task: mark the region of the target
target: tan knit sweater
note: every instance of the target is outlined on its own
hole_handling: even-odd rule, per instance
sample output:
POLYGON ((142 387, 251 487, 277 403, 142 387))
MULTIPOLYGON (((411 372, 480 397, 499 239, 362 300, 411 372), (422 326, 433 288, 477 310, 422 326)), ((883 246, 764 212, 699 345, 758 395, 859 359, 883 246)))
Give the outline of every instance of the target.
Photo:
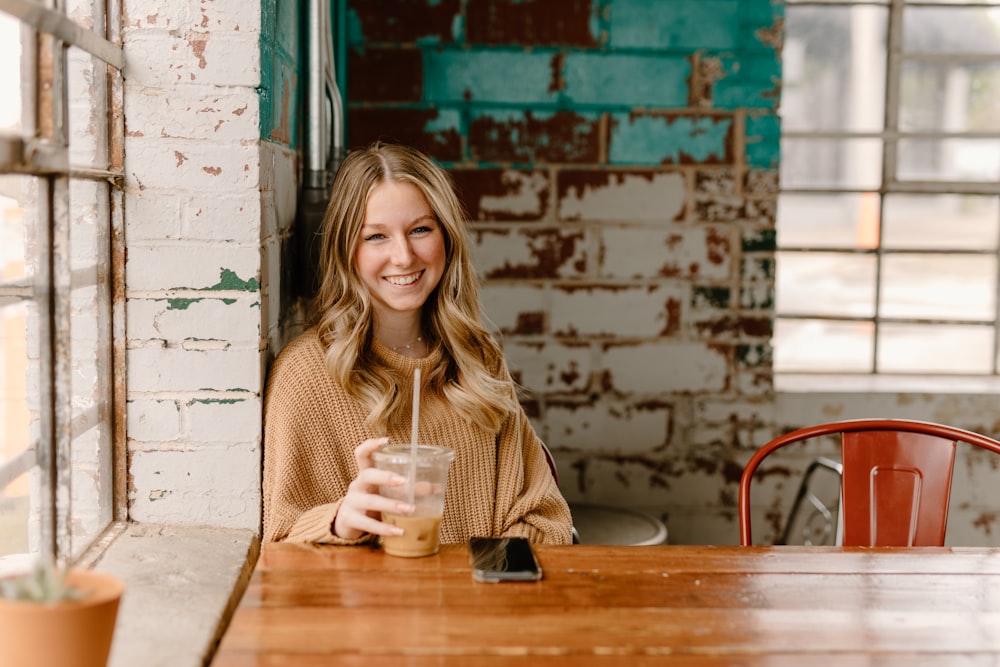
MULTIPOLYGON (((340 544, 355 544, 375 539, 370 535, 351 541, 333 536, 331 526, 347 488, 358 472, 352 451, 365 439, 380 436, 365 425, 366 410, 331 379, 325 368, 323 351, 316 329, 310 329, 291 342, 275 360, 267 385, 264 424, 264 539, 340 544)), ((544 457, 541 444, 522 409, 507 418, 498 434, 489 434, 454 412, 440 397, 425 391, 421 399, 419 442, 449 446, 457 453, 449 473, 441 532, 441 543, 465 542, 470 536, 524 536, 537 543, 571 543, 571 520, 568 505, 560 493, 544 457)), ((374 353, 381 362, 399 373, 399 383, 410 382, 417 366, 427 378, 435 358, 411 359, 375 342, 374 353)), ((391 442, 409 442, 409 421, 387 433, 391 442)))

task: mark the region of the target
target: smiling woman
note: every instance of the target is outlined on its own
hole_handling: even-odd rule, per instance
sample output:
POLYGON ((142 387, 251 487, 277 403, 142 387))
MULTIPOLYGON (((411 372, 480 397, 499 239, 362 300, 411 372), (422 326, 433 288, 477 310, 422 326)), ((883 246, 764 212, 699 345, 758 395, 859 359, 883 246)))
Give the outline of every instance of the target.
POLYGON ((546 461, 544 449, 520 404, 500 346, 482 324, 476 276, 470 258, 464 216, 447 173, 424 155, 407 147, 378 144, 348 155, 337 174, 323 226, 322 279, 316 302, 316 324, 285 348, 272 367, 265 398, 264 539, 355 545, 402 533, 399 527, 381 521, 381 512, 406 513, 412 509, 379 494, 379 485, 399 485, 398 475, 373 467, 372 453, 388 441, 411 442, 413 378, 422 376, 418 441, 452 448, 455 458, 448 481, 441 530, 441 543, 463 542, 472 536, 522 536, 538 542, 570 543, 570 513, 546 461))

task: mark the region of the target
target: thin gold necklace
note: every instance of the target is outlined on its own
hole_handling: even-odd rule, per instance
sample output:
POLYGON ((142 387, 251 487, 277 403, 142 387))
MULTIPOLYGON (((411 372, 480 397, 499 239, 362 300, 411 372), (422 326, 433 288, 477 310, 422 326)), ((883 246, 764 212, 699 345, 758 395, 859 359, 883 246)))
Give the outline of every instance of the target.
POLYGON ((422 337, 418 336, 414 342, 398 346, 389 346, 394 352, 398 352, 402 350, 410 350, 418 343, 422 342, 422 337))

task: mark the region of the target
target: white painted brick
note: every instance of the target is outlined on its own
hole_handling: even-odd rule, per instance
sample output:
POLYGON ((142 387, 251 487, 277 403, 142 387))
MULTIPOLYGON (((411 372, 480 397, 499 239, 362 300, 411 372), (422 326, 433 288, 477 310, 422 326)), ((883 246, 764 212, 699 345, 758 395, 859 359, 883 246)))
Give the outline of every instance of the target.
POLYGON ((150 246, 130 245, 126 270, 126 284, 129 291, 144 290, 199 289, 223 290, 236 289, 225 286, 235 273, 235 279, 244 283, 253 290, 259 287, 260 248, 226 244, 213 245, 150 246))
POLYGON ((731 270, 733 249, 730 244, 728 232, 721 228, 713 226, 690 227, 678 225, 673 225, 666 229, 604 227, 601 232, 602 246, 600 276, 619 279, 638 279, 654 277, 681 278, 691 278, 696 277, 700 280, 728 280, 731 270))
POLYGON ((574 186, 569 188, 559 203, 559 217, 564 220, 599 221, 625 221, 668 222, 679 218, 684 210, 686 199, 686 182, 681 173, 639 173, 633 174, 614 174, 608 184, 581 192, 574 186))
POLYGON ((260 85, 260 48, 258 31, 211 33, 196 31, 185 32, 181 35, 169 30, 133 30, 125 33, 123 46, 126 58, 125 78, 134 84, 159 87, 168 87, 180 84, 206 84, 254 88, 260 85))
POLYGON ((168 400, 132 399, 127 402, 127 422, 128 438, 143 441, 172 441, 178 439, 181 434, 180 409, 176 401, 168 400))
POLYGON ((185 192, 181 199, 181 221, 183 237, 188 240, 231 240, 243 243, 256 243, 260 237, 261 214, 260 198, 252 192, 238 195, 226 195, 218 193, 185 192))
POLYGON ((506 333, 537 334, 544 332, 545 314, 549 307, 546 288, 530 285, 515 285, 489 284, 483 286, 479 293, 483 311, 486 316, 499 331, 506 333))
POLYGON ((147 240, 173 240, 181 237, 181 208, 182 196, 161 190, 141 190, 137 188, 127 188, 125 192, 125 221, 126 235, 130 243, 147 240))
POLYGON ((506 169, 500 177, 506 191, 501 195, 487 194, 482 195, 478 203, 481 219, 502 220, 506 218, 539 218, 544 214, 550 194, 549 178, 547 173, 539 171, 525 172, 506 169))
POLYGON ((235 298, 195 297, 144 299, 132 298, 127 300, 126 311, 130 340, 159 339, 172 342, 188 339, 205 340, 222 340, 248 347, 258 344, 261 337, 259 293, 252 293, 235 298))
POLYGON ((610 345, 604 354, 603 363, 615 389, 624 392, 649 393, 660 394, 664 392, 720 392, 726 387, 728 369, 725 354, 701 343, 667 341, 625 345, 610 345))
POLYGON ((647 453, 668 444, 672 408, 668 404, 638 405, 617 401, 583 405, 549 402, 546 407, 547 443, 553 449, 573 449, 590 453, 599 452, 629 455, 647 453))
POLYGON ((165 145, 161 140, 146 138, 131 138, 126 141, 126 151, 130 156, 127 166, 126 181, 127 186, 136 188, 151 187, 167 189, 174 192, 178 190, 190 190, 202 192, 217 192, 231 195, 237 192, 245 192, 246 196, 256 198, 259 168, 258 152, 252 144, 231 143, 227 144, 201 141, 177 140, 165 145))
POLYGON ((262 154, 269 159, 272 200, 277 221, 277 229, 284 233, 290 232, 294 225, 298 201, 298 158, 295 153, 282 146, 273 144, 269 142, 263 142, 261 147, 268 146, 266 153, 262 150, 262 154))
POLYGON ((128 0, 125 4, 125 18, 123 22, 127 31, 146 28, 197 30, 209 30, 213 32, 238 31, 259 32, 261 18, 260 3, 241 0, 214 0, 210 2, 197 2, 190 0, 159 0, 154 3, 128 0))
POLYGON ((505 355, 512 373, 520 377, 520 383, 530 391, 542 394, 557 392, 581 393, 589 388, 592 369, 591 350, 586 346, 569 346, 551 342, 535 345, 508 342, 505 347, 505 355))
POLYGON ((601 336, 650 337, 669 334, 671 329, 679 329, 679 321, 670 321, 672 312, 677 317, 686 298, 687 287, 679 285, 666 286, 614 287, 566 287, 556 286, 552 288, 551 333, 561 336, 601 336))
POLYGON ((162 140, 185 139, 208 140, 225 144, 238 143, 259 131, 259 99, 254 89, 233 87, 222 89, 204 86, 174 86, 168 89, 158 89, 126 83, 124 94, 124 110, 127 121, 127 132, 130 138, 147 137, 162 140))
POLYGON ((480 275, 486 279, 525 278, 572 278, 586 275, 589 263, 589 239, 586 231, 581 228, 542 229, 533 227, 529 229, 477 229, 472 236, 472 252, 475 266, 480 275))
POLYGON ((224 351, 216 350, 192 350, 150 347, 129 349, 127 355, 129 392, 189 392, 210 391, 259 393, 262 388, 260 380, 260 353, 256 346, 252 349, 238 348, 224 351))
POLYGON ((281 283, 283 275, 281 264, 281 242, 278 237, 270 236, 264 240, 261 257, 262 261, 260 274, 262 279, 261 292, 261 304, 266 308, 266 313, 260 313, 261 318, 268 317, 270 313, 281 313, 281 295, 283 291, 281 283))
POLYGON ((193 442, 203 443, 224 442, 260 442, 262 430, 262 411, 261 402, 258 398, 246 399, 193 399, 187 407, 188 435, 193 442))
POLYGON ((141 522, 188 525, 200 525, 230 528, 259 529, 261 500, 259 488, 261 457, 260 445, 244 443, 223 448, 205 448, 192 451, 134 451, 131 457, 130 475, 132 482, 129 513, 131 519, 141 522))

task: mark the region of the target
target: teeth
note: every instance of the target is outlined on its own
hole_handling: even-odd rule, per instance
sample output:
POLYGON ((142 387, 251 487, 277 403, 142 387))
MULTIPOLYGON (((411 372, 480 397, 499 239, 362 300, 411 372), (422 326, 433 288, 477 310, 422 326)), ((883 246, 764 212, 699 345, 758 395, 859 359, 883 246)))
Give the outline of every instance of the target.
POLYGON ((396 276, 386 277, 386 280, 392 284, 398 286, 406 286, 415 283, 420 277, 421 273, 417 273, 407 276, 396 276))

